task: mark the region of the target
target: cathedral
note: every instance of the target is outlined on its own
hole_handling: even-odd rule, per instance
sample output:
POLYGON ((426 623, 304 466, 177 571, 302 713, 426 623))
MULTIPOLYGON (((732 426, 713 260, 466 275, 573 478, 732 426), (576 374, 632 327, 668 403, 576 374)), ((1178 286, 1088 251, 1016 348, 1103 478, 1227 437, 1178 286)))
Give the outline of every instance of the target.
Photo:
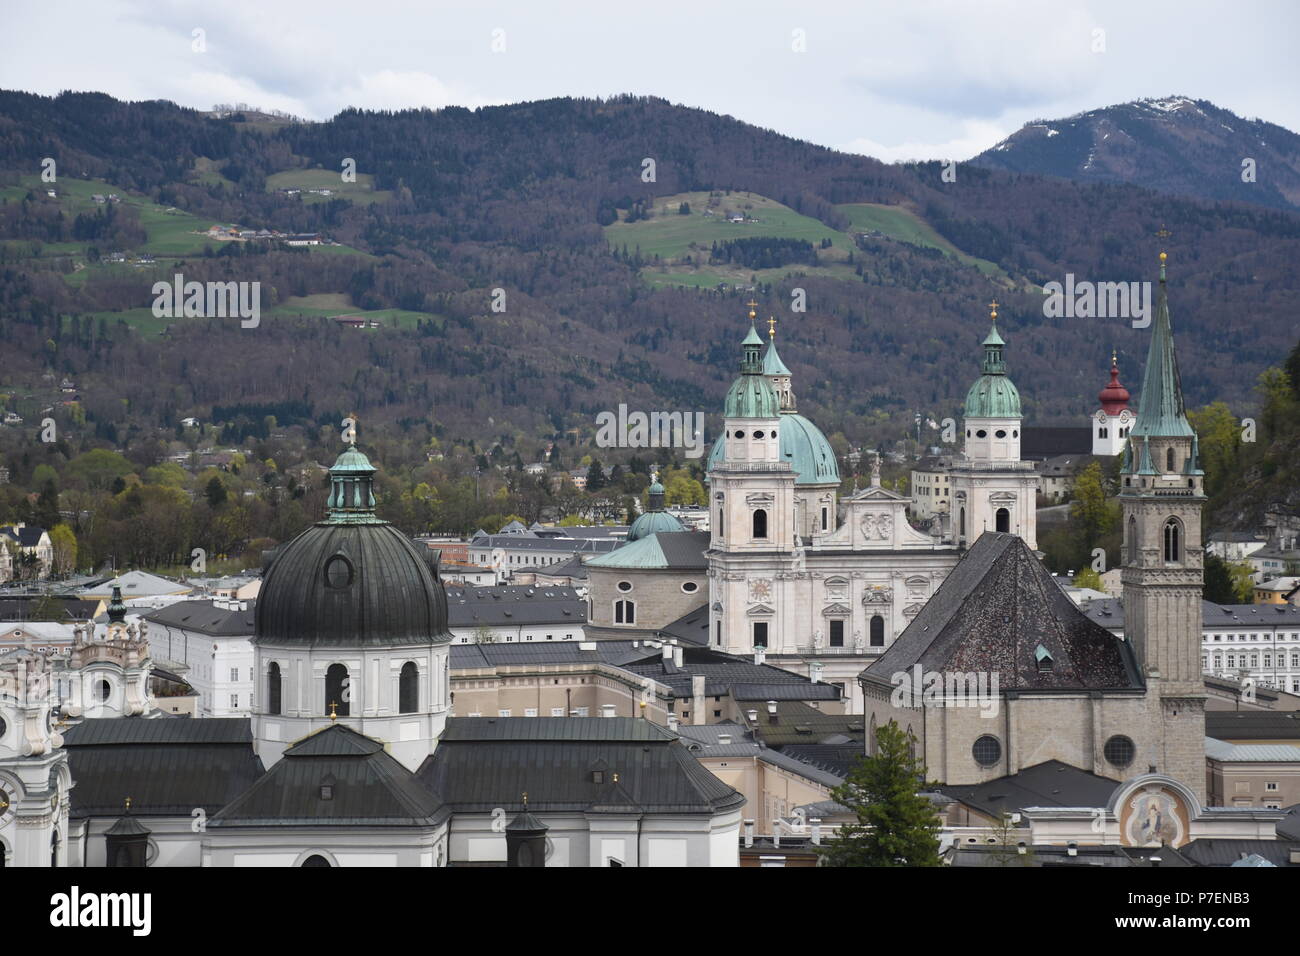
POLYGON ((712 532, 708 543, 709 631, 714 648, 736 654, 758 653, 779 666, 843 686, 852 713, 862 713, 863 699, 856 678, 863 666, 880 657, 917 616, 954 567, 962 553, 984 530, 1010 532, 1036 547, 1036 477, 1031 463, 1019 460, 1021 408, 1018 390, 1008 377, 994 308, 984 350, 982 373, 966 396, 964 451, 951 479, 957 516, 949 534, 917 531, 907 520, 910 499, 880 486, 878 461, 869 486, 840 502, 837 460, 821 430, 798 413, 791 373, 779 356, 771 324, 766 348, 755 327, 752 302, 749 333, 741 344, 740 373, 725 398, 722 433, 707 460, 712 532))

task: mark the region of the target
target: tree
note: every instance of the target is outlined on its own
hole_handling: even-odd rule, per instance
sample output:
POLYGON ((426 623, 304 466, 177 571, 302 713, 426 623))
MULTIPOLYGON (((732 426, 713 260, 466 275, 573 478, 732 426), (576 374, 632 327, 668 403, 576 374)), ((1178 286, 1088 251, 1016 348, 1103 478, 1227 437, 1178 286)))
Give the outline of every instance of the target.
POLYGON ((209 506, 215 510, 227 501, 227 492, 224 485, 217 476, 213 476, 208 482, 205 489, 205 493, 209 506))
POLYGON ((689 203, 684 201, 679 205, 679 209, 678 211, 680 215, 689 215, 691 211, 689 203))
POLYGON ((1206 552, 1204 559, 1204 579, 1203 594, 1204 600, 1218 604, 1230 604, 1237 603, 1231 576, 1227 563, 1216 555, 1206 552))
POLYGON ((876 731, 876 754, 860 758, 842 785, 832 790, 830 797, 855 813, 859 822, 838 828, 836 839, 819 851, 825 866, 939 866, 939 820, 933 805, 917 791, 924 782, 925 769, 914 753, 915 738, 892 721, 876 731))
POLYGON ((1088 588, 1099 591, 1104 590, 1103 582, 1099 573, 1091 567, 1086 567, 1077 573, 1072 581, 1075 587, 1088 588))
POLYGON ((53 570, 55 574, 65 575, 71 572, 76 566, 78 547, 76 536, 68 525, 60 523, 56 525, 48 532, 51 542, 53 553, 53 570))

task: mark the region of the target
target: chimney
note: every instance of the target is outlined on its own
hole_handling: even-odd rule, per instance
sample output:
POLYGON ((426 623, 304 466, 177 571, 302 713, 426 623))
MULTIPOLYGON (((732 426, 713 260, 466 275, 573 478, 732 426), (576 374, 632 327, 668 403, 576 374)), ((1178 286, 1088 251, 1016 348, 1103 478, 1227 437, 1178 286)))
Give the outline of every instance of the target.
POLYGON ((602 717, 608 718, 612 718, 616 716, 616 705, 612 704, 601 704, 602 717))
POLYGON ((754 648, 753 661, 756 666, 761 666, 765 663, 766 647, 760 645, 754 648))
POLYGON ((743 822, 744 838, 744 844, 746 848, 752 848, 754 841, 754 835, 755 821, 752 819, 745 819, 743 822))
POLYGON ((732 736, 728 733, 718 735, 718 745, 730 745, 732 742, 732 736))
POLYGON ((770 724, 774 724, 778 723, 777 708, 777 702, 773 700, 768 700, 767 704, 768 720, 770 724))
POLYGON ((756 723, 758 718, 758 711, 755 709, 749 709, 747 712, 747 717, 750 723, 756 723))
POLYGON ((662 659, 665 664, 673 662, 673 648, 669 642, 665 641, 662 645, 662 659))
POLYGON ((673 662, 676 667, 681 668, 683 664, 683 648, 674 644, 673 651, 673 662))
POLYGON ((778 826, 774 825, 772 835, 774 849, 780 847, 780 831, 778 826))
POLYGON ((706 676, 701 674, 696 674, 691 676, 692 688, 692 719, 695 724, 706 724, 706 676))
POLYGON ((678 717, 674 714, 669 714, 667 717, 667 726, 670 731, 676 733, 680 722, 678 717))
POLYGON ((812 844, 816 846, 821 846, 821 822, 820 818, 810 818, 809 822, 811 826, 811 836, 812 844))
POLYGON ((820 682, 822 678, 824 664, 820 661, 812 661, 809 665, 809 674, 810 680, 814 683, 820 682))
POLYGON ((1068 846, 1067 853, 1069 857, 1077 857, 1078 853, 1078 846, 1076 842, 1071 841, 1066 845, 1068 846))

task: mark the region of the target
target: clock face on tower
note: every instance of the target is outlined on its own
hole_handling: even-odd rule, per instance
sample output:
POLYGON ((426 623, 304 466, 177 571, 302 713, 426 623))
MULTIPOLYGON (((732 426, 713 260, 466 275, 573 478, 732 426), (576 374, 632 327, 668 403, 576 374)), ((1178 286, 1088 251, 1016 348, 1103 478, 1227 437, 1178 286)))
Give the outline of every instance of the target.
POLYGON ((1107 418, 1106 412, 1103 410, 1099 410, 1097 413, 1096 418, 1098 422, 1103 424, 1106 422, 1107 418))

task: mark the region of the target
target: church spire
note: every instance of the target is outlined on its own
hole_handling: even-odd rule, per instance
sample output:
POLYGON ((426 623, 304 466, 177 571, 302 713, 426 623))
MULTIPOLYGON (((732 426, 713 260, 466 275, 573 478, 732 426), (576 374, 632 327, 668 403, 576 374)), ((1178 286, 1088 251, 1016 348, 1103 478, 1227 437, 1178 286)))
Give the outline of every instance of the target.
POLYGON ((1187 419, 1172 334, 1167 295, 1165 268, 1167 255, 1163 250, 1160 254, 1160 274, 1151 339, 1144 375, 1137 421, 1131 434, 1138 436, 1163 437, 1191 437, 1194 433, 1187 419))

